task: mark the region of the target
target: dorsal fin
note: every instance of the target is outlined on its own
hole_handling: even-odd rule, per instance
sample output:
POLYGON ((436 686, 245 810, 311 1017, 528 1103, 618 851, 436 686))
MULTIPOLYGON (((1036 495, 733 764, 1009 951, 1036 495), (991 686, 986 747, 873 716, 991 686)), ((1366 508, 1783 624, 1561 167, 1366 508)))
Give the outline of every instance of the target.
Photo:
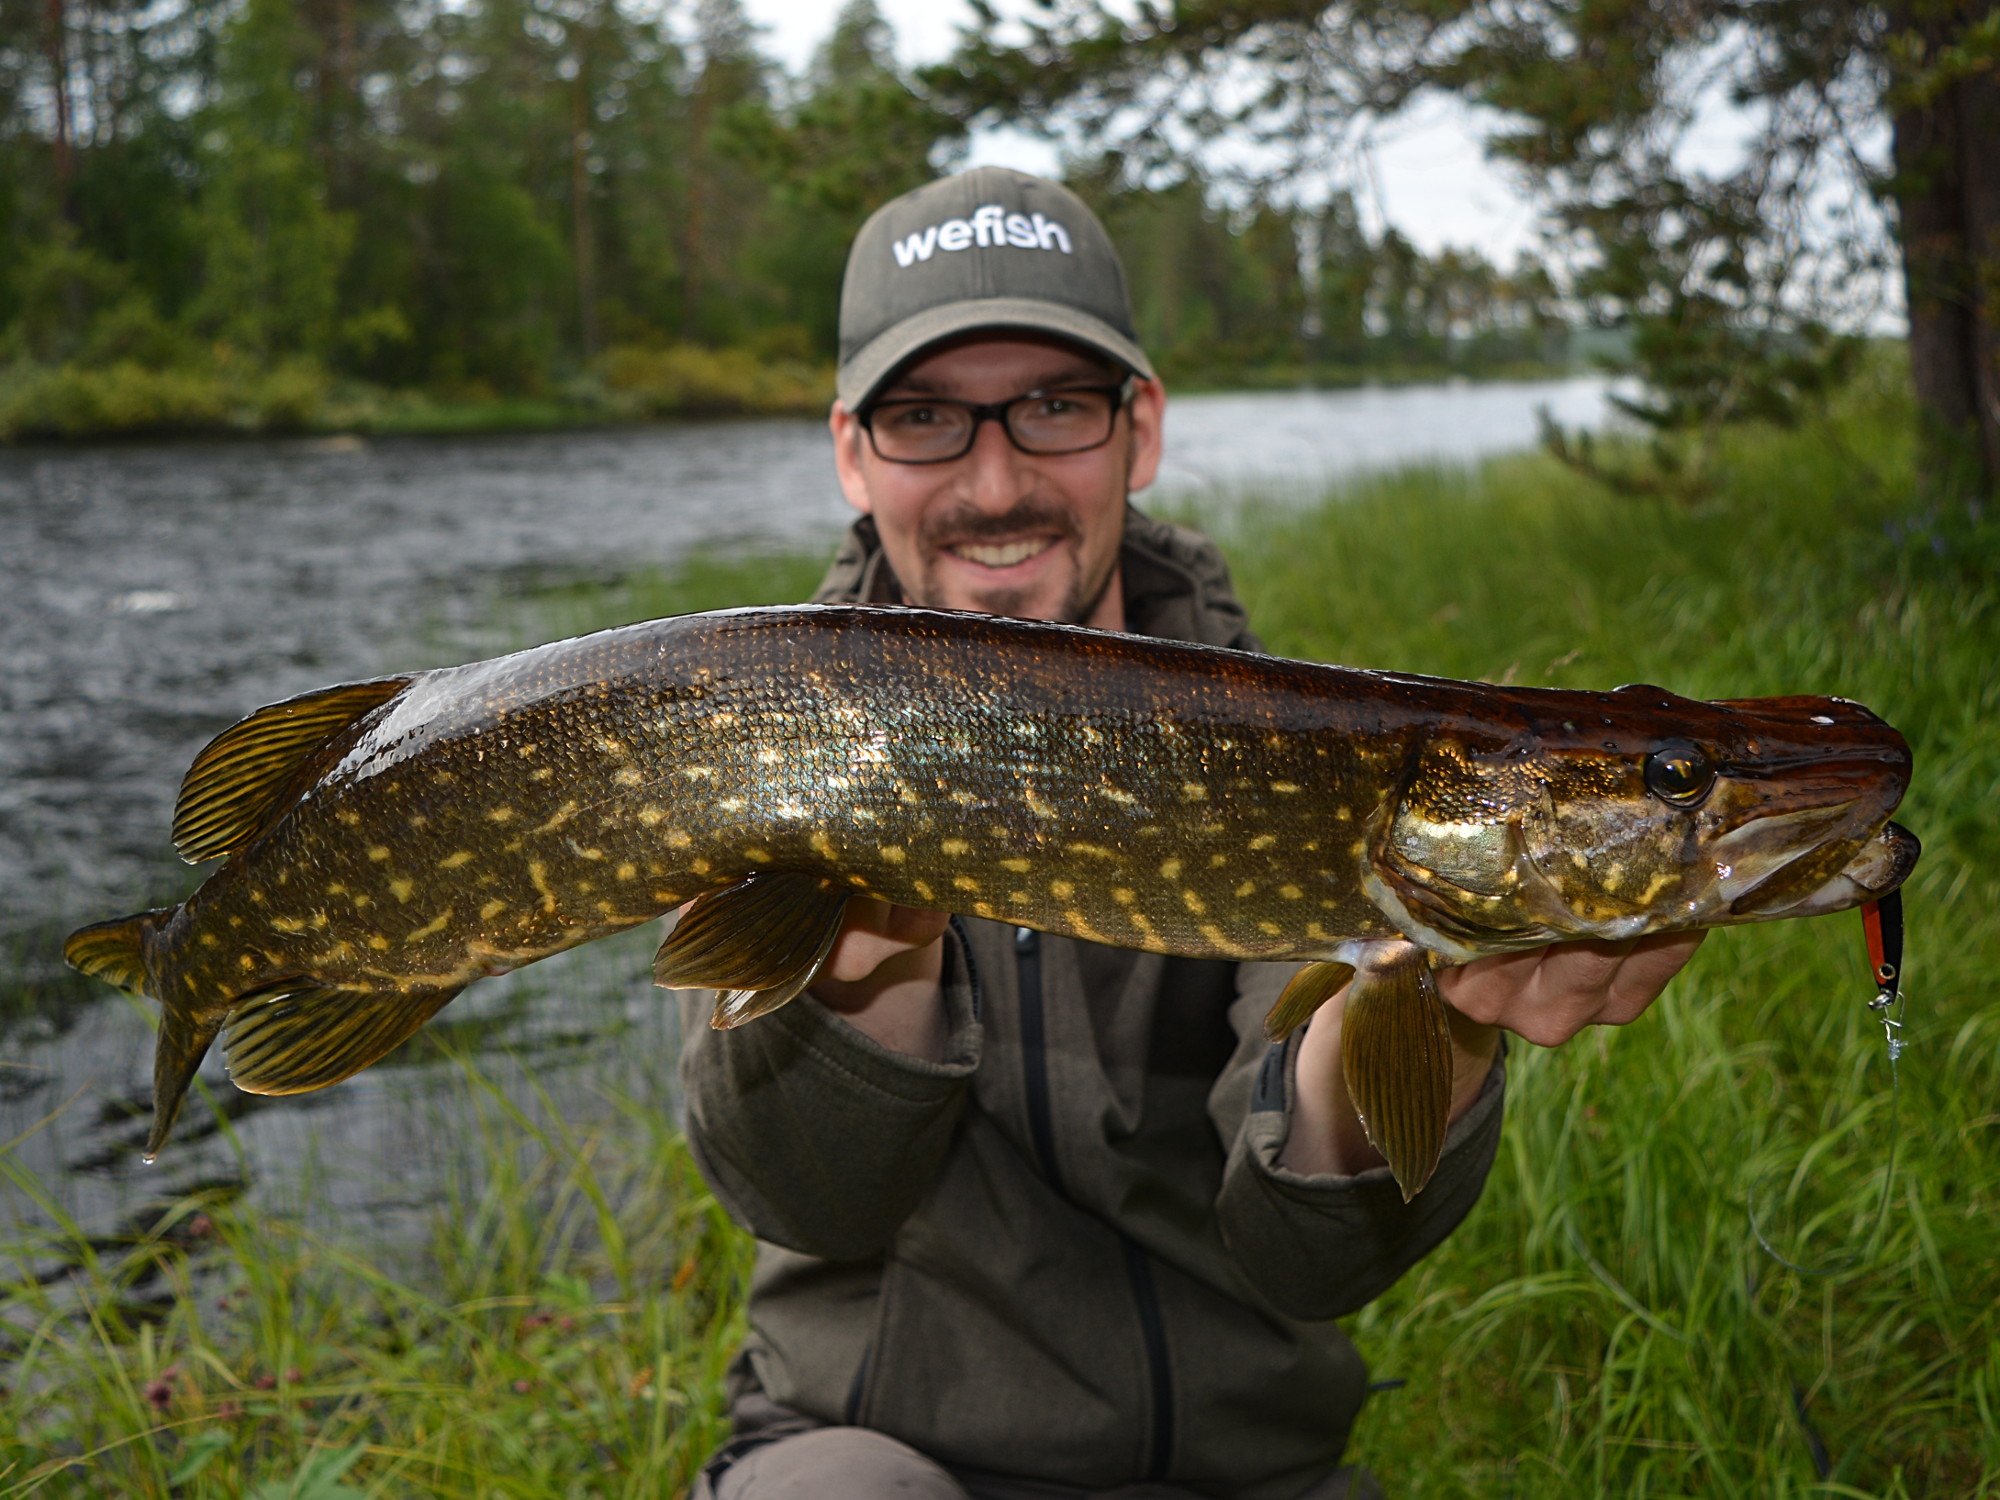
POLYGON ((171 833, 178 852, 190 864, 229 855, 268 826, 294 773, 314 750, 369 711, 397 695, 413 678, 396 676, 342 685, 309 693, 259 709, 212 740, 196 757, 181 786, 171 833))

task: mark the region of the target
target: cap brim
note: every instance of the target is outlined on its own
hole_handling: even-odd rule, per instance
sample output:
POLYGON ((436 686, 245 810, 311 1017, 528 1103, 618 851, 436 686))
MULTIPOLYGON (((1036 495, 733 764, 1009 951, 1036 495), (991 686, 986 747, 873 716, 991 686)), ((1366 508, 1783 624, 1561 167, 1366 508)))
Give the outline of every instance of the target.
POLYGON ((1061 337, 1100 353, 1147 379, 1155 378, 1150 364, 1135 342, 1100 319, 1069 305, 1036 299, 1011 297, 959 300, 926 310, 895 324, 866 345, 839 369, 836 387, 839 398, 849 411, 860 410, 911 356, 944 339, 979 330, 1036 332, 1061 337))

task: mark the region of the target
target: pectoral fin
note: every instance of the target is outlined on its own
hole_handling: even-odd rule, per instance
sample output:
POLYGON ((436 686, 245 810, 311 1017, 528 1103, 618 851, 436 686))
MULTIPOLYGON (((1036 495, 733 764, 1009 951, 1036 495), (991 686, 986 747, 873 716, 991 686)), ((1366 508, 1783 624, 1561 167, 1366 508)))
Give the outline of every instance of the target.
POLYGON ((822 966, 839 932, 848 894, 823 877, 789 872, 750 875, 733 885, 704 895, 690 905, 654 960, 654 983, 667 988, 714 988, 719 992, 713 1026, 728 1029, 782 1006, 804 990, 822 966))
POLYGON ((1265 1018, 1264 1027, 1267 1037, 1274 1042, 1282 1041, 1312 1016, 1355 973, 1351 966, 1338 963, 1312 963, 1304 966, 1294 975, 1265 1018))
POLYGON ((1345 1082, 1369 1139, 1386 1159, 1407 1203, 1428 1182, 1439 1160, 1449 1120, 1454 1059, 1449 1022, 1434 981, 1429 954, 1413 945, 1396 943, 1381 962, 1364 962, 1358 969, 1346 1002, 1341 1036, 1345 1082))
POLYGON ((222 1032, 231 1081, 246 1092, 270 1095, 303 1093, 332 1085, 376 1063, 415 1033, 464 987, 389 993, 344 990, 307 984, 276 990, 248 998, 230 1013, 222 1032))

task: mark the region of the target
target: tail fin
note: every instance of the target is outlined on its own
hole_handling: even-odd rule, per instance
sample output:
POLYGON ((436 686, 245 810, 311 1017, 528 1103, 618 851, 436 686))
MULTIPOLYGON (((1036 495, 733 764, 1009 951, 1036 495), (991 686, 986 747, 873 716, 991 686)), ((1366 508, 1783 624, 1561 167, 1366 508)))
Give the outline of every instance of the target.
POLYGON ((70 967, 133 994, 152 996, 147 950, 149 937, 171 916, 175 908, 161 908, 142 912, 126 918, 97 923, 78 929, 65 940, 63 956, 70 967))
POLYGON ((84 927, 71 934, 64 944, 64 958, 72 968, 132 993, 162 999, 162 1012, 154 1066, 154 1118, 143 1158, 152 1162, 178 1114, 183 1099, 202 1060, 220 1029, 221 1018, 205 1023, 158 995, 150 954, 156 932, 176 909, 162 908, 84 927))

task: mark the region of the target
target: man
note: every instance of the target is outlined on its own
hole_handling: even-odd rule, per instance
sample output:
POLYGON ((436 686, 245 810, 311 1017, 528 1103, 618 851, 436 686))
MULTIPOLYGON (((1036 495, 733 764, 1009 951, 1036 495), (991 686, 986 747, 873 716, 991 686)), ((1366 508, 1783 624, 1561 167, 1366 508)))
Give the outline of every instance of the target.
MULTIPOLYGON (((1455 1014, 1454 1123, 1434 1179, 1406 1206, 1346 1099, 1340 1064, 1341 995, 1286 1046, 1271 1047, 1259 1028, 1290 967, 1171 959, 858 900, 811 993, 747 1027, 711 1032, 699 997, 687 1005, 683 1068, 692 1150, 723 1204, 762 1241, 750 1299, 751 1334, 730 1376, 736 1437, 711 1463, 697 1492, 724 1500, 1120 1496, 1327 1500, 1379 1493, 1370 1477, 1338 1464, 1366 1385, 1361 1360, 1333 1321, 1376 1296, 1455 1228, 1477 1198, 1497 1146, 1503 1076, 1496 1027, 1553 1046, 1588 1024, 1632 1020, 1694 951, 1694 936, 1491 958, 1439 976, 1455 1014)), ((831 428, 842 489, 861 514, 817 598, 980 610, 1259 650, 1211 543, 1127 508, 1159 464, 1164 394, 1132 332, 1121 268, 1104 232, 1081 202, 1054 183, 988 167, 920 188, 880 210, 856 236, 843 288, 841 366, 831 428)))

